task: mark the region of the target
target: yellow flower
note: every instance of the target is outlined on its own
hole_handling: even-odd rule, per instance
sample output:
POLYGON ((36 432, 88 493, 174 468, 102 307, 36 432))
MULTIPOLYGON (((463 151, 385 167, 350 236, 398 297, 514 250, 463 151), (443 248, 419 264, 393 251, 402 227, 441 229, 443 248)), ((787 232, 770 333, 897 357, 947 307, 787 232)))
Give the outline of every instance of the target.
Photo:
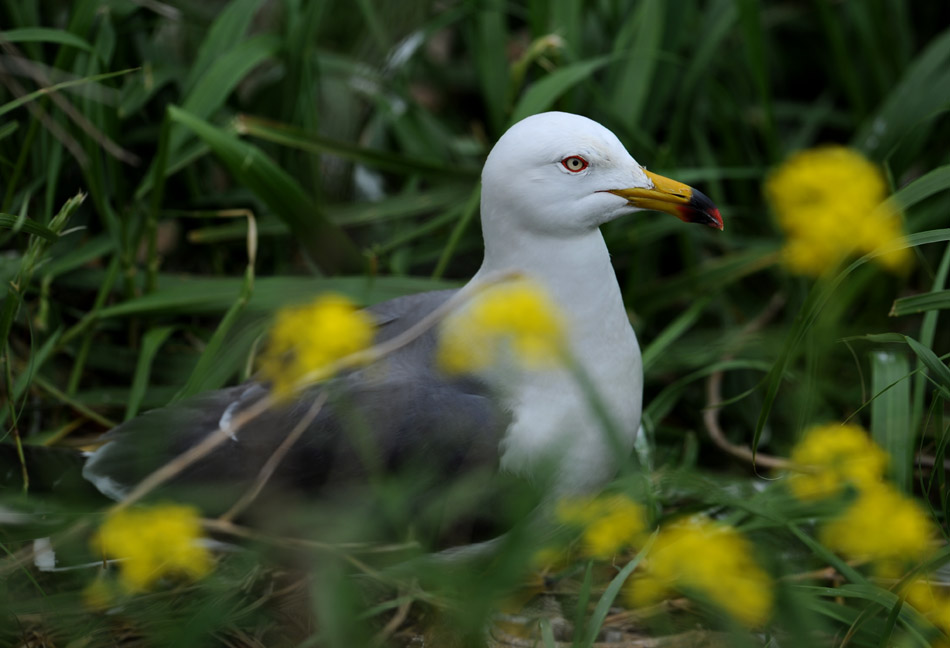
POLYGON ((588 556, 599 559, 608 559, 623 549, 642 540, 646 524, 646 516, 643 507, 624 495, 615 494, 595 497, 563 499, 557 503, 556 516, 561 522, 583 528, 582 542, 584 553, 588 556))
MULTIPOLYGON (((784 263, 795 273, 817 276, 834 269, 849 255, 887 250, 901 241, 903 237, 900 212, 887 200, 887 188, 880 170, 857 152, 841 146, 826 146, 796 153, 769 175, 765 184, 765 193, 787 238, 783 253, 784 263)), ((890 271, 899 271, 905 268, 911 256, 907 248, 888 251, 874 259, 890 271)))
POLYGON ((932 522, 915 500, 902 494, 889 484, 882 483, 863 486, 855 501, 840 515, 823 526, 820 532, 821 541, 832 549, 854 559, 866 560, 885 565, 892 563, 919 562, 930 553, 935 532, 932 522))
POLYGON ((510 357, 523 366, 532 370, 554 366, 561 360, 564 349, 564 323, 559 308, 540 285, 528 279, 516 279, 487 287, 445 318, 441 325, 437 361, 442 370, 450 374, 476 372, 502 363, 510 357))
POLYGON ((661 529, 644 562, 644 571, 642 575, 627 582, 626 596, 633 606, 652 605, 675 591, 699 594, 718 605, 739 621, 751 627, 764 623, 770 615, 774 599, 772 578, 752 559, 752 546, 740 533, 730 526, 712 521, 702 516, 695 516, 661 529))
POLYGON ((945 590, 936 588, 928 578, 920 577, 905 585, 901 591, 901 596, 918 611, 946 633, 950 631, 950 597, 945 590))
POLYGON ((936 610, 942 597, 940 592, 933 588, 929 580, 922 578, 916 578, 902 588, 901 593, 907 602, 914 606, 922 614, 927 615, 936 610))
MULTIPOLYGON (((120 584, 129 592, 147 591, 157 580, 165 576, 180 576, 195 580, 202 578, 212 570, 212 559, 209 552, 197 542, 203 535, 197 510, 187 506, 167 504, 146 508, 121 510, 108 517, 92 540, 93 548, 107 557, 120 559, 120 584)), ((99 598, 102 590, 89 593, 93 600, 99 598)))
POLYGON ((786 481, 794 496, 802 500, 813 500, 838 494, 848 484, 859 488, 882 480, 888 461, 888 455, 872 441, 866 432, 859 426, 851 424, 841 425, 835 423, 811 427, 791 452, 791 461, 804 471, 791 474, 786 481))
POLYGON ((368 313, 359 309, 345 297, 327 293, 308 305, 283 309, 278 312, 270 332, 269 344, 260 359, 260 371, 264 379, 270 381, 275 394, 281 397, 290 397, 303 381, 314 382, 331 376, 339 361, 371 346, 374 335, 374 321, 368 313))

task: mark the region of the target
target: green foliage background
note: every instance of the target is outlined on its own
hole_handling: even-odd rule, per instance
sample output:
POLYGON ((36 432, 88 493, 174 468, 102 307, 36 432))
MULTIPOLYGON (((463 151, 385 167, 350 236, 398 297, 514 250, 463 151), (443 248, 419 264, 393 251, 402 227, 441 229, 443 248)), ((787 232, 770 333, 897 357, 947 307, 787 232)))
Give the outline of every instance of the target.
MULTIPOLYGON (((246 378, 269 312, 325 290, 341 291, 367 304, 398 295, 460 284, 480 262, 477 173, 492 143, 518 118, 551 108, 584 114, 614 130, 641 164, 702 189, 719 205, 727 227, 722 234, 647 212, 604 229, 643 352, 647 379, 645 419, 661 510, 729 510, 729 519, 761 537, 778 573, 805 572, 829 557, 801 538, 813 513, 791 510, 778 494, 753 494, 754 469, 710 443, 702 419, 708 377, 723 372, 721 425, 732 443, 783 456, 807 424, 854 418, 891 452, 896 483, 926 502, 944 528, 948 503, 944 464, 950 387, 947 272, 950 261, 950 12, 943 2, 865 1, 648 0, 415 2, 262 0, 216 2, 1 0, 0 9, 0 235, 3 446, 14 457, 30 446, 75 447, 146 409, 246 378), (820 282, 789 276, 775 261, 781 241, 760 191, 766 172, 794 150, 824 143, 850 144, 882 166, 904 210, 917 264, 900 278, 860 263, 820 282), (771 315, 761 326, 748 327, 764 311, 771 315)), ((813 641, 801 628, 814 628, 830 645, 850 627, 856 645, 888 645, 917 626, 886 589, 862 579, 830 595, 819 587, 786 588, 776 626, 790 645, 813 641)), ((0 637, 15 643, 32 632, 58 646, 82 636, 109 646, 109 622, 51 622, 81 615, 76 583, 38 582, 24 569, 0 588, 0 637)), ((235 638, 267 624, 231 597, 225 575, 192 596, 202 603, 184 609, 167 595, 140 609, 129 636, 171 645, 201 645, 208 633, 235 638)), ((19 461, 10 462, 0 498, 23 506, 19 461)), ((320 635, 327 645, 356 645, 352 629, 341 621, 320 635)), ((29 543, 27 532, 4 530, 0 538, 11 555, 29 543)), ((489 607, 476 605, 475 628, 489 607)))

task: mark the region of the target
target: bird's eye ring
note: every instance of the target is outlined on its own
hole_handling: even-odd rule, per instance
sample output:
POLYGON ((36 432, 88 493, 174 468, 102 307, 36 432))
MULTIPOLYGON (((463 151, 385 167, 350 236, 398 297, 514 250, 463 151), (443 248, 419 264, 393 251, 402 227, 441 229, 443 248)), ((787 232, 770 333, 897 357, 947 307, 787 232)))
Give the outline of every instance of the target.
POLYGON ((574 155, 563 159, 561 163, 567 170, 576 173, 580 172, 588 168, 589 164, 584 158, 574 155))

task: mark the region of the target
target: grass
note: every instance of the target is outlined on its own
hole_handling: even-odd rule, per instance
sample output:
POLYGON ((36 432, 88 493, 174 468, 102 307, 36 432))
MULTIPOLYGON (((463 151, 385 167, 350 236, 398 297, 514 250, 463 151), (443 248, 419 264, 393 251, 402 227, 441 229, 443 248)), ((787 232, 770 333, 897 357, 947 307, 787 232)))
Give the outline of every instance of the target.
MULTIPOLYGON (((116 423, 145 410, 246 379, 268 316, 282 306, 333 289, 367 305, 397 295, 457 285, 478 269, 481 245, 476 212, 478 171, 492 143, 519 117, 552 108, 584 114, 605 124, 651 169, 700 187, 721 209, 727 227, 722 235, 647 212, 604 229, 646 361, 645 419, 653 471, 626 470, 616 487, 645 490, 658 522, 703 510, 735 524, 755 542, 760 560, 779 578, 777 610, 766 631, 748 635, 700 601, 642 613, 599 601, 633 553, 613 565, 577 563, 546 584, 566 619, 579 619, 572 645, 592 645, 601 622, 630 646, 639 632, 672 636, 699 627, 731 644, 928 645, 934 627, 859 565, 846 563, 818 541, 814 521, 829 513, 792 503, 766 469, 724 452, 722 446, 754 446, 761 455, 785 457, 806 426, 847 419, 862 423, 892 456, 891 476, 946 530, 950 495, 943 469, 948 436, 950 327, 946 327, 950 230, 950 29, 942 3, 865 2, 644 1, 270 2, 0 1, 0 275, 6 290, 0 314, 3 422, 0 511, 44 512, 26 525, 0 525, 0 550, 15 556, 36 537, 95 522, 102 505, 73 482, 50 485, 77 468, 71 453, 116 423), (882 167, 904 211, 916 264, 905 276, 892 276, 861 260, 820 282, 789 275, 775 260, 782 241, 760 190, 766 173, 790 152, 825 143, 849 143, 882 167), (703 414, 710 380, 719 384, 721 444, 710 437, 703 414)), ((536 541, 527 530, 514 538, 495 564, 458 574, 422 567, 414 580, 380 578, 373 556, 291 541, 287 534, 254 532, 248 552, 224 555, 212 578, 130 599, 113 614, 89 613, 80 597, 95 571, 41 573, 7 559, 0 588, 0 643, 17 646, 116 645, 367 645, 383 632, 395 646, 425 632, 434 646, 453 634, 475 644, 499 600, 526 579, 536 541)), ((62 551, 78 559, 89 553, 84 538, 61 540, 62 551)), ((550 615, 541 625, 539 645, 555 645, 550 615)))

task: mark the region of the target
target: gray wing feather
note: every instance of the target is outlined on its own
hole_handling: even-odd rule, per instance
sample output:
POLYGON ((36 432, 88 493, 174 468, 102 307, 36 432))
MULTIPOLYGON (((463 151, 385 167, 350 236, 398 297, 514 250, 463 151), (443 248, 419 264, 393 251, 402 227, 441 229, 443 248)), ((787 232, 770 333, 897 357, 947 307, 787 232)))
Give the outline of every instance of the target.
MULTIPOLYGON (((448 379, 433 366, 437 332, 432 329, 379 363, 343 376, 305 394, 294 403, 267 411, 240 429, 238 433, 180 475, 176 482, 193 501, 197 485, 207 486, 208 501, 198 502, 209 511, 224 505, 237 492, 243 492, 296 423, 308 411, 320 390, 328 390, 329 401, 281 463, 271 486, 317 493, 366 479, 375 471, 396 471, 424 465, 438 477, 498 463, 498 444, 511 416, 499 406, 498 400, 483 383, 469 378, 448 379)), ((148 473, 190 448, 219 427, 222 416, 236 414, 266 394, 267 386, 251 382, 211 392, 147 413, 120 426, 105 435, 106 444, 92 454, 82 474, 107 495, 118 498, 148 473)), ((384 341, 405 331, 449 298, 454 291, 441 291, 398 298, 370 308, 379 325, 376 341, 384 341)))

